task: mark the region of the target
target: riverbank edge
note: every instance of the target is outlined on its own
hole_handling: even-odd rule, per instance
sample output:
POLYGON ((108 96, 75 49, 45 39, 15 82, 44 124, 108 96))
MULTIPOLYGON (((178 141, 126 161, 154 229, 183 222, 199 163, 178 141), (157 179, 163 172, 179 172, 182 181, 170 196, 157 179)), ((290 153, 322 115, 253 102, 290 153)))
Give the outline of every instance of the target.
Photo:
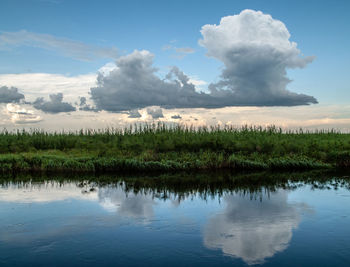
POLYGON ((0 173, 35 171, 75 172, 97 173, 110 172, 133 172, 137 173, 160 172, 172 172, 204 170, 218 170, 253 171, 299 171, 323 169, 333 170, 342 169, 348 169, 347 165, 342 165, 342 161, 331 164, 304 157, 287 157, 271 158, 267 160, 256 160, 234 155, 227 157, 218 157, 214 159, 185 161, 174 160, 147 161, 130 158, 100 157, 72 157, 49 155, 32 155, 10 154, 2 154, 0 157, 0 173))

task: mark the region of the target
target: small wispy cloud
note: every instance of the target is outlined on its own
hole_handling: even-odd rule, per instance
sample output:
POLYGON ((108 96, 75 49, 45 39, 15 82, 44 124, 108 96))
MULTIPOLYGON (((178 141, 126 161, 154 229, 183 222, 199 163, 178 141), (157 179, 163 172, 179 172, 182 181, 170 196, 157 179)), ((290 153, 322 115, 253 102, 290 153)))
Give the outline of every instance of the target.
POLYGON ((178 48, 176 47, 174 48, 177 53, 181 53, 186 54, 194 53, 195 51, 193 48, 189 47, 182 47, 178 48))
POLYGON ((162 50, 169 50, 174 52, 176 53, 172 56, 179 59, 180 59, 184 58, 186 55, 194 53, 196 51, 193 48, 189 47, 177 47, 172 44, 167 44, 162 47, 162 50))
POLYGON ((85 61, 91 61, 98 58, 111 58, 115 59, 118 55, 118 51, 116 47, 101 47, 93 45, 86 44, 82 42, 61 37, 57 37, 53 35, 47 34, 37 33, 31 32, 24 30, 14 32, 0 32, 0 49, 7 49, 15 47, 26 46, 39 48, 48 50, 55 51, 67 57, 70 57, 78 60, 85 61))

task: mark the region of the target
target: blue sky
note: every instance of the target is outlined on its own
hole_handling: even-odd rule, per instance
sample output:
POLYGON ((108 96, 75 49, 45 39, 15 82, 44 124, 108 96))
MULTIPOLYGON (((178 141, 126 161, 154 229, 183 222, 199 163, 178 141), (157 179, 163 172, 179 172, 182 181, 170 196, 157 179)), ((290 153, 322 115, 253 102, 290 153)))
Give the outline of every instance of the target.
MULTIPOLYGON (((271 15, 273 19, 282 21, 291 35, 290 41, 296 42, 302 54, 306 56, 316 56, 313 62, 300 69, 287 69, 289 78, 293 80, 286 88, 291 91, 314 96, 320 104, 335 105, 347 105, 350 97, 349 83, 350 55, 350 37, 349 30, 350 20, 348 13, 350 1, 271 1, 267 0, 249 1, 131 1, 100 1, 28 0, 24 1, 10 0, 2 0, 0 6, 0 34, 6 32, 12 33, 23 30, 36 34, 47 34, 54 37, 72 40, 94 47, 117 48, 120 56, 126 55, 136 50, 147 50, 154 54, 154 66, 158 68, 160 76, 165 75, 171 66, 176 66, 191 78, 207 82, 202 88, 213 82, 217 82, 224 64, 215 58, 206 56, 207 49, 197 43, 202 37, 200 30, 204 24, 219 24, 222 17, 239 14, 243 9, 251 9, 271 15), (195 52, 186 54, 176 53, 175 48, 191 48, 195 52), (164 48, 171 45, 171 49, 164 48)), ((97 57, 91 60, 76 59, 69 55, 63 55, 54 49, 45 49, 28 45, 19 44, 0 47, 0 74, 46 73, 73 76, 96 73, 99 68, 116 59, 97 57)))

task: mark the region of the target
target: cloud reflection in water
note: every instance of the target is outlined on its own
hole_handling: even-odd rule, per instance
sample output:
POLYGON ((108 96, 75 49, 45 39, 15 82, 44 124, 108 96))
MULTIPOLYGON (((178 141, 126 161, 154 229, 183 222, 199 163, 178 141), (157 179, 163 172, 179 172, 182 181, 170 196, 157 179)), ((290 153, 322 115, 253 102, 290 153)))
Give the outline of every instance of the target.
POLYGON ((156 203, 150 195, 129 193, 130 194, 126 194, 122 187, 104 187, 99 189, 98 196, 98 201, 106 210, 116 212, 120 215, 129 217, 136 218, 150 219, 153 215, 153 207, 156 203))
POLYGON ((292 231, 297 228, 300 222, 300 218, 298 206, 287 203, 287 191, 279 191, 269 194, 269 199, 265 199, 261 201, 237 194, 228 195, 223 198, 227 206, 223 212, 212 217, 209 221, 204 230, 204 243, 206 247, 213 249, 220 249, 226 254, 231 256, 240 258, 248 264, 255 264, 262 263, 267 258, 286 249, 292 237, 292 231))

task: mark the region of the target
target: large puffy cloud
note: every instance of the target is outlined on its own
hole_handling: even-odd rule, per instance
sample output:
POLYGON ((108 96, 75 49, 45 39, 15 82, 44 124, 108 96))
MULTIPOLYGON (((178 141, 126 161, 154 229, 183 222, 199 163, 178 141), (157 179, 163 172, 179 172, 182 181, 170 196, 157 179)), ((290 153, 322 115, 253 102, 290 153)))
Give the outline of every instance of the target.
POLYGON ((113 70, 107 75, 100 74, 97 79, 98 83, 98 87, 91 88, 91 96, 98 109, 116 112, 142 108, 149 106, 161 106, 166 108, 185 107, 196 107, 207 106, 211 101, 210 96, 206 94, 196 92, 193 84, 189 83, 189 79, 185 74, 175 67, 170 71, 164 80, 159 78, 156 74, 156 69, 152 66, 153 62, 153 55, 148 51, 136 51, 131 54, 121 57, 117 61, 117 68, 113 70))
POLYGON ((58 94, 53 94, 49 95, 50 99, 50 101, 46 101, 41 97, 36 99, 33 103, 34 108, 41 110, 48 113, 52 113, 69 112, 74 111, 77 109, 70 104, 71 103, 63 102, 63 94, 61 93, 56 93, 58 94))
POLYGON ((286 68, 302 68, 312 61, 314 57, 302 57, 296 43, 289 40, 290 34, 286 27, 281 21, 273 19, 270 15, 264 14, 260 11, 244 10, 238 15, 223 17, 218 25, 204 25, 201 30, 203 38, 198 42, 208 50, 207 55, 223 62, 225 67, 222 72, 220 81, 209 85, 211 95, 223 99, 223 106, 235 105, 260 106, 284 106, 303 105, 318 102, 314 97, 303 94, 296 94, 285 89, 290 80, 286 76, 286 68))
MULTIPOLYGON (((88 97, 86 87, 90 88, 91 98, 96 105, 96 109, 86 102, 78 108, 84 111, 95 110, 105 110, 115 112, 135 110, 151 106, 159 106, 163 108, 216 108, 232 106, 290 106, 317 103, 314 97, 302 94, 297 94, 289 91, 285 88, 290 81, 286 75, 286 68, 302 68, 312 61, 312 57, 302 58, 295 42, 289 41, 290 35, 284 24, 268 15, 250 10, 246 10, 237 15, 222 18, 219 25, 204 25, 201 31, 203 38, 199 43, 208 49, 208 55, 224 62, 224 67, 220 82, 209 84, 209 93, 198 92, 195 87, 196 83, 175 66, 162 80, 157 74, 157 70, 153 65, 153 55, 147 51, 135 51, 128 55, 120 57, 115 64, 108 64, 101 69, 95 86, 94 74, 72 77, 60 75, 37 74, 15 75, 0 75, 0 82, 5 80, 7 85, 16 86, 26 91, 27 98, 41 97, 43 93, 62 92, 70 100, 76 96, 88 97)), ((55 48, 63 47, 68 51, 79 50, 80 45, 70 40, 45 35, 35 34, 23 31, 16 33, 1 33, 0 41, 4 45, 19 45, 33 42, 55 48)), ((42 105, 44 101, 39 99, 37 103, 37 107, 42 105)), ((189 53, 190 49, 182 49, 189 53)), ((92 48, 83 48, 87 51, 92 48)), ((15 103, 19 98, 13 100, 15 103)))
POLYGON ((314 97, 302 94, 297 94, 289 91, 285 88, 290 81, 286 76, 286 69, 301 67, 312 61, 311 57, 304 58, 300 57, 300 51, 296 48, 296 44, 289 41, 289 33, 283 23, 261 13, 247 10, 239 15, 223 18, 220 25, 205 25, 202 29, 203 39, 199 42, 208 49, 208 55, 223 61, 225 65, 222 75, 222 79, 217 83, 209 85, 210 93, 197 92, 194 84, 190 81, 189 77, 176 67, 173 67, 163 80, 157 76, 157 69, 153 67, 153 55, 148 51, 135 51, 128 55, 120 57, 116 62, 116 68, 105 74, 100 73, 97 80, 97 87, 91 88, 91 96, 98 109, 116 112, 142 108, 149 106, 159 106, 165 108, 217 108, 229 106, 285 106, 304 105, 318 102, 314 97))
POLYGON ((2 86, 1 88, 0 86, 0 103, 10 103, 14 102, 18 103, 20 100, 24 99, 24 95, 18 92, 18 88, 14 87, 10 87, 10 88, 6 86, 2 86))
POLYGON ((298 227, 300 221, 300 217, 297 208, 291 204, 287 204, 287 192, 282 191, 269 194, 269 199, 265 199, 261 201, 252 199, 248 196, 242 196, 238 194, 228 195, 224 199, 227 204, 225 211, 211 218, 204 231, 204 244, 209 248, 220 248, 226 254, 240 258, 248 264, 253 264, 262 263, 265 258, 272 257, 275 253, 283 251, 287 248, 292 236, 292 230, 298 227))

